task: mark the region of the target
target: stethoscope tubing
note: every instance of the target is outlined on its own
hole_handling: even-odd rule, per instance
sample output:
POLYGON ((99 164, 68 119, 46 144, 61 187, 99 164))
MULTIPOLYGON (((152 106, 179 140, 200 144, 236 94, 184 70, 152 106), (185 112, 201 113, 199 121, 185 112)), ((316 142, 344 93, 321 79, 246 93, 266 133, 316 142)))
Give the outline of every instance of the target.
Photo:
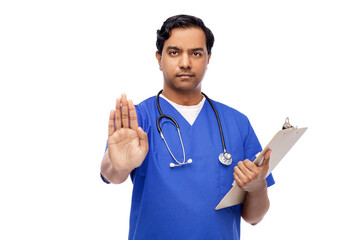
MULTIPOLYGON (((164 118, 166 118, 170 120, 175 126, 178 130, 179 132, 179 126, 177 122, 174 118, 169 115, 164 115, 160 106, 159 100, 160 94, 164 91, 162 90, 161 89, 157 95, 156 100, 157 107, 160 114, 160 115, 157 119, 157 129, 162 136, 162 130, 160 126, 160 120, 164 118)), ((226 152, 226 147, 220 120, 218 113, 212 101, 207 95, 202 92, 202 94, 210 104, 213 110, 217 120, 219 130, 222 143, 222 145, 224 153, 226 152)))
POLYGON ((223 148, 225 154, 226 150, 225 141, 224 139, 223 132, 219 116, 218 117, 218 113, 213 103, 207 95, 202 92, 202 94, 207 100, 210 104, 215 114, 217 121, 220 134, 223 148))

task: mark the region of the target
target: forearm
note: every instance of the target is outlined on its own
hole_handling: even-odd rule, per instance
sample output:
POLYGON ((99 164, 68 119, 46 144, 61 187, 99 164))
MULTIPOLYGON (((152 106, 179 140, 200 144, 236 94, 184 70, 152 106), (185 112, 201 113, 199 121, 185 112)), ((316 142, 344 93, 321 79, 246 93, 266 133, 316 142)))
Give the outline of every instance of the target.
POLYGON ((247 193, 247 196, 245 202, 242 207, 242 218, 247 222, 253 225, 255 225, 261 221, 269 209, 270 203, 267 192, 267 186, 264 187, 264 188, 256 192, 251 193, 247 193))
POLYGON ((111 183, 115 184, 119 184, 124 182, 128 177, 132 170, 128 169, 123 169, 119 170, 115 169, 111 162, 108 152, 109 151, 106 151, 103 158, 101 165, 101 173, 104 178, 111 183))

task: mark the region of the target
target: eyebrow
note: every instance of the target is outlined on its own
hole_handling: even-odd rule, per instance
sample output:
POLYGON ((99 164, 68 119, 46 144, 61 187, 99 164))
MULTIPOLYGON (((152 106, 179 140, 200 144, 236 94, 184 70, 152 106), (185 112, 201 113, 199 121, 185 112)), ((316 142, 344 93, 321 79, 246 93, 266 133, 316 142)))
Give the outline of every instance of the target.
MULTIPOLYGON (((178 47, 174 46, 168 46, 166 49, 166 51, 171 50, 176 50, 178 51, 182 50, 178 47)), ((195 51, 200 51, 204 52, 205 51, 204 48, 198 47, 200 48, 195 48, 189 50, 194 52, 195 51)))
POLYGON ((204 48, 194 48, 190 50, 193 51, 200 51, 204 52, 205 51, 204 48))
POLYGON ((179 50, 181 49, 175 46, 168 46, 166 49, 166 51, 171 50, 179 50))

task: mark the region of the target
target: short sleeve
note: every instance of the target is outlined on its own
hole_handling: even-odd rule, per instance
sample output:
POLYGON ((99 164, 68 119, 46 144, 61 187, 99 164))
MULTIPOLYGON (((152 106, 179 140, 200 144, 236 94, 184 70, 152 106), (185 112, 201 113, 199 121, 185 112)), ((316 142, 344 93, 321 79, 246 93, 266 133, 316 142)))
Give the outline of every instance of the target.
POLYGON ((273 177, 271 172, 266 179, 267 183, 268 188, 269 187, 275 184, 274 178, 273 177))

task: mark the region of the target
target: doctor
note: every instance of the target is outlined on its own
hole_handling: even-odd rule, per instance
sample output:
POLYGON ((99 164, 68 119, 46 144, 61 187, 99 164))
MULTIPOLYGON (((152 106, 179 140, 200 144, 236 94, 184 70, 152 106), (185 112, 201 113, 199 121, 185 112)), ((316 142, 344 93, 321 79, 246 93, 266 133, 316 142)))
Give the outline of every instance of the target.
POLYGON ((108 127, 108 146, 101 164, 101 176, 106 183, 120 184, 130 176, 133 183, 132 203, 130 217, 129 239, 215 239, 240 239, 240 223, 242 218, 247 222, 254 225, 261 221, 270 206, 266 188, 274 183, 272 175, 265 179, 271 151, 266 152, 264 163, 258 167, 250 161, 262 148, 246 116, 232 108, 206 98, 201 91, 201 84, 211 57, 211 50, 215 37, 199 18, 186 15, 177 15, 166 20, 157 34, 157 48, 156 57, 164 79, 163 90, 159 97, 152 97, 135 106, 123 93, 116 101, 116 108, 110 112, 108 127), (248 192, 245 203, 216 211, 215 207, 232 186, 234 179, 239 186, 248 192), (225 150, 226 142, 226 152, 231 153, 231 162, 224 164, 219 161, 219 154, 225 150), (176 124, 167 118, 159 119, 160 111, 174 119, 176 124), (162 131, 164 140, 158 130, 158 125, 162 131), (176 123, 180 127, 177 133, 176 123), (218 116, 220 124, 216 121, 218 116))

